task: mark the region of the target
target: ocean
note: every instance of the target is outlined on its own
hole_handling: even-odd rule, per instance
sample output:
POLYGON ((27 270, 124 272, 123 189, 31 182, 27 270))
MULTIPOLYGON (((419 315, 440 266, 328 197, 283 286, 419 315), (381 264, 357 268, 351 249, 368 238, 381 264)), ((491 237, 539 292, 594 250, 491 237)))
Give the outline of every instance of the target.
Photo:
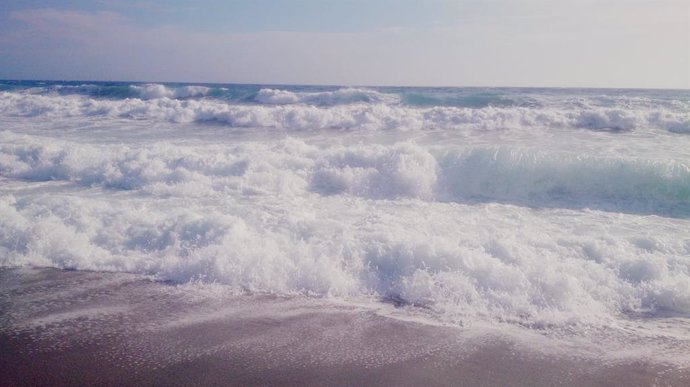
MULTIPOLYGON (((396 318, 467 331, 493 329, 520 340, 536 340, 540 347, 590 349, 603 357, 647 359, 690 367, 690 90, 338 87, 102 82, 0 81, 0 266, 6 271, 48 267, 76 271, 126 273, 172 285, 169 291, 288 297, 295 302, 326 302, 380 310, 396 318)), ((5 315, 3 326, 28 324, 27 310, 5 315)))

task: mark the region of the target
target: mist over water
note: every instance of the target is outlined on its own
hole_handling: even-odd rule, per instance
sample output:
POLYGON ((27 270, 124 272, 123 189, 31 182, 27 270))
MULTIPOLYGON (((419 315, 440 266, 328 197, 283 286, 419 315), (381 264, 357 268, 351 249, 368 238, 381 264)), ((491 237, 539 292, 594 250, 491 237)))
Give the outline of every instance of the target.
POLYGON ((394 302, 424 311, 431 319, 461 325, 484 321, 569 333, 624 326, 638 340, 651 334, 636 317, 674 316, 677 326, 665 332, 671 340, 686 340, 690 307, 690 92, 637 90, 393 88, 50 82, 1 82, 0 87, 0 266, 30 265, 139 273, 181 283, 217 283, 237 291, 394 302))

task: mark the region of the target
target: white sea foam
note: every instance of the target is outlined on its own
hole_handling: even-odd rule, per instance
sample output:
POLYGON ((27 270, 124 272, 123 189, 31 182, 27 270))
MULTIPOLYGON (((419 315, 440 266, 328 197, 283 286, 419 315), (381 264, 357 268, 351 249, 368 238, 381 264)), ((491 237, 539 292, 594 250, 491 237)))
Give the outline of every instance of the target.
POLYGON ((690 315, 690 147, 688 111, 672 102, 653 103, 651 99, 584 98, 580 101, 555 102, 547 95, 535 107, 482 105, 476 109, 453 106, 409 106, 366 89, 343 89, 325 92, 262 89, 239 97, 240 102, 210 98, 211 90, 158 85, 137 85, 137 98, 106 99, 80 94, 0 92, 0 266, 40 265, 67 268, 122 271, 154 275, 164 281, 218 283, 232 290, 329 297, 382 299, 421 306, 443 322, 501 321, 552 330, 584 332, 591 327, 632 326, 631 315, 690 315))
POLYGON ((129 197, 125 200, 56 195, 20 199, 6 194, 0 203, 1 265, 31 264, 83 269, 138 272, 183 282, 200 279, 259 292, 355 297, 368 295, 391 298, 431 308, 447 319, 495 318, 527 324, 603 324, 625 313, 664 310, 690 314, 690 244, 683 230, 688 227, 687 221, 604 214, 595 212, 545 211, 535 213, 525 208, 493 204, 474 206, 421 202, 393 202, 341 201, 331 197, 283 204, 270 201, 256 201, 248 205, 232 201, 211 204, 184 200, 144 201, 129 197))
POLYGON ((345 88, 334 91, 320 92, 293 92, 285 90, 263 88, 257 94, 256 101, 266 104, 294 104, 299 103, 317 105, 332 105, 358 103, 386 103, 391 104, 400 102, 399 96, 392 94, 386 94, 372 90, 352 88, 345 88))
POLYGON ((179 98, 202 97, 208 94, 210 90, 210 88, 202 86, 183 86, 175 88, 166 87, 165 85, 157 84, 146 84, 144 85, 132 85, 129 87, 138 92, 142 99, 173 98, 179 98))
POLYGON ((247 144, 230 147, 224 146, 188 147, 161 143, 140 147, 120 145, 88 145, 72 142, 20 136, 7 132, 0 132, 0 138, 4 144, 0 149, 0 172, 3 176, 34 181, 60 180, 119 189, 140 189, 159 192, 164 189, 175 195, 178 187, 187 187, 182 194, 191 195, 193 190, 200 196, 237 190, 280 195, 303 195, 311 192, 323 195, 347 194, 374 199, 408 198, 447 201, 499 201, 519 204, 611 208, 621 211, 664 212, 690 215, 690 165, 674 161, 598 157, 541 150, 501 147, 468 147, 442 146, 424 147, 411 143, 400 143, 393 146, 372 145, 315 147, 298 140, 290 140, 277 145, 247 144))
POLYGON ((690 241, 685 234, 687 220, 637 216, 635 202, 679 207, 688 201, 690 171, 686 165, 638 160, 611 160, 502 148, 444 149, 408 144, 316 147, 295 139, 269 144, 243 144, 232 147, 155 144, 139 147, 119 145, 89 145, 4 133, 0 158, 0 173, 6 177, 28 181, 69 181, 77 188, 98 186, 132 194, 122 197, 63 194, 20 196, 5 194, 0 205, 0 246, 3 265, 35 264, 71 268, 139 272, 183 282, 200 278, 254 291, 344 296, 377 295, 438 309, 448 318, 490 317, 536 324, 603 321, 622 313, 662 309, 690 313, 690 241), (456 205, 442 202, 449 199, 464 203, 469 199, 539 204, 557 203, 570 195, 568 201, 632 211, 630 215, 556 210, 536 212, 522 207, 492 204, 456 205))
MULTIPOLYGON (((140 119, 174 122, 217 122, 233 127, 255 127, 294 131, 333 129, 383 130, 444 130, 468 128, 484 130, 504 130, 526 128, 577 128, 613 131, 631 131, 637 129, 658 129, 678 133, 687 133, 690 126, 690 114, 666 110, 630 111, 613 108, 600 108, 587 110, 541 109, 514 107, 497 108, 489 107, 478 109, 451 107, 423 108, 381 103, 362 103, 328 106, 318 106, 306 104, 291 104, 306 100, 288 92, 271 92, 270 98, 289 105, 252 105, 230 104, 217 100, 182 100, 169 98, 104 100, 75 95, 61 96, 0 92, 0 114, 12 116, 43 116, 48 118, 101 116, 115 118, 140 119)), ((192 96, 205 91, 178 89, 174 92, 161 85, 150 85, 146 95, 155 96, 165 96, 174 93, 192 96)), ((316 96, 315 99, 342 98, 333 93, 330 97, 316 96)))

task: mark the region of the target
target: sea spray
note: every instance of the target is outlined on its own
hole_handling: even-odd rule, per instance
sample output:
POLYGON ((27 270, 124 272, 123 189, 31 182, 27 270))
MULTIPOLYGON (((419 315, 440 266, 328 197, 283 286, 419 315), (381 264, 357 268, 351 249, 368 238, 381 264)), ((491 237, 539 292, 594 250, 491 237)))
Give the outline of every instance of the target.
MULTIPOLYGON (((650 335, 633 316, 687 316, 690 312, 690 142, 690 94, 679 91, 508 89, 447 89, 165 84, 0 82, 0 266, 38 265, 70 269, 139 273, 180 284, 214 284, 232 291, 396 303, 436 321, 463 326, 479 322, 503 323, 555 333, 581 333, 624 327, 625 334, 650 335)), ((669 338, 684 336, 681 328, 666 332, 669 338)))

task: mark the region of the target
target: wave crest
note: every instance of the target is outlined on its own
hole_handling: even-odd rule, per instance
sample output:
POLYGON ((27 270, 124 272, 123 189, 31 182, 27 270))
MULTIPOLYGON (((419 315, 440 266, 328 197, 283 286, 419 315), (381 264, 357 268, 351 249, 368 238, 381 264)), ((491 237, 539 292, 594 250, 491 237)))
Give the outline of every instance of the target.
POLYGON ((136 92, 143 99, 172 98, 177 99, 194 98, 203 97, 209 94, 212 88, 201 86, 185 86, 172 88, 159 84, 146 84, 144 85, 131 85, 130 88, 136 92))
MULTIPOLYGON (((57 118, 102 116, 106 117, 175 122, 217 122, 233 127, 254 128, 272 128, 282 130, 360 129, 365 130, 413 130, 460 129, 503 130, 528 128, 578 128, 596 130, 627 131, 658 128, 671 132, 682 134, 690 132, 690 118, 687 113, 677 113, 669 111, 627 111, 618 109, 570 110, 517 108, 513 107, 501 108, 489 107, 477 109, 450 107, 418 108, 376 103, 317 106, 312 104, 260 105, 230 104, 216 100, 194 99, 182 100, 169 98, 108 100, 94 99, 76 95, 64 96, 40 95, 0 92, 0 113, 7 116, 42 116, 57 118)), ((280 92, 270 97, 292 101, 306 98, 280 92)), ((169 89, 153 86, 146 92, 152 95, 166 95, 170 93, 169 89)), ((180 89, 184 95, 197 95, 208 90, 180 89)), ((330 94, 328 97, 318 96, 314 98, 340 98, 330 94)))
POLYGON ((427 148, 409 143, 400 143, 393 146, 367 145, 345 147, 335 146, 321 149, 297 140, 289 140, 277 148, 260 145, 208 148, 182 147, 163 144, 145 148, 121 146, 88 146, 70 142, 44 141, 4 132, 0 136, 5 145, 0 150, 0 176, 38 181, 63 180, 121 189, 141 189, 153 192, 165 192, 197 196, 220 194, 228 191, 262 193, 277 195, 301 195, 311 192, 327 195, 348 194, 373 199, 413 198, 435 201, 495 201, 524 205, 585 207, 644 213, 669 212, 677 216, 690 215, 690 166, 680 162, 665 160, 610 158, 506 147, 444 147, 427 148))
POLYGON ((353 88, 345 88, 334 91, 320 92, 293 92, 279 89, 261 88, 254 99, 259 103, 281 105, 290 104, 308 104, 322 106, 330 106, 343 104, 364 103, 368 104, 377 103, 385 103, 392 104, 401 102, 399 96, 391 94, 385 94, 372 90, 353 88))

